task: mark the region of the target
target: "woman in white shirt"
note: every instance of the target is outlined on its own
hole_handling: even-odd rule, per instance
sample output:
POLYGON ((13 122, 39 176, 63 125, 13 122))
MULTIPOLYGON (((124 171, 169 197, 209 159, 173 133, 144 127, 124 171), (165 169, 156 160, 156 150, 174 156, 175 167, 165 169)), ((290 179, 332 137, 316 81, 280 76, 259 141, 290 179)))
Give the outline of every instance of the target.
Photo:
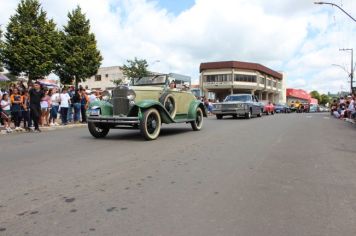
POLYGON ((3 119, 6 131, 8 132, 6 133, 11 133, 12 131, 12 129, 10 127, 10 116, 11 112, 10 107, 10 102, 8 98, 8 94, 3 94, 1 99, 0 108, 0 114, 2 119, 3 119))
POLYGON ((52 93, 53 93, 51 97, 51 105, 52 105, 50 113, 50 117, 49 122, 50 120, 50 126, 58 125, 58 122, 57 124, 56 120, 58 117, 58 113, 60 102, 60 95, 57 90, 57 88, 53 88, 52 93))
POLYGON ((62 92, 60 95, 60 111, 61 115, 62 125, 67 125, 68 121, 67 120, 68 111, 70 102, 70 97, 68 93, 66 88, 64 88, 63 87, 62 92))

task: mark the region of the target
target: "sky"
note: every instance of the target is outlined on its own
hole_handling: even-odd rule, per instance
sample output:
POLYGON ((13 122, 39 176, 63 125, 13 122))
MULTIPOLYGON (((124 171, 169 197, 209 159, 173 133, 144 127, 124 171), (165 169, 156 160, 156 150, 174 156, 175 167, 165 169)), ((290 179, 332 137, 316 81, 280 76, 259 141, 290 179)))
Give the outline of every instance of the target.
MULTIPOLYGON (((48 17, 54 19, 59 29, 67 22, 67 13, 79 4, 90 21, 98 43, 98 47, 104 58, 102 66, 122 65, 127 60, 135 57, 147 60, 152 71, 181 73, 192 77, 194 83, 198 83, 199 75, 199 66, 201 62, 236 60, 259 63, 277 71, 283 72, 287 82, 287 87, 304 89, 308 91, 317 90, 323 93, 349 90, 350 85, 348 77, 351 67, 351 53, 347 51, 340 51, 339 48, 356 48, 356 23, 337 8, 327 5, 315 5, 312 0, 152 0, 40 0, 43 8, 47 13, 48 17)), ((10 16, 14 14, 19 0, 0 0, 0 23, 5 30, 10 16)), ((330 0, 329 2, 336 3, 356 18, 356 0, 330 0)))

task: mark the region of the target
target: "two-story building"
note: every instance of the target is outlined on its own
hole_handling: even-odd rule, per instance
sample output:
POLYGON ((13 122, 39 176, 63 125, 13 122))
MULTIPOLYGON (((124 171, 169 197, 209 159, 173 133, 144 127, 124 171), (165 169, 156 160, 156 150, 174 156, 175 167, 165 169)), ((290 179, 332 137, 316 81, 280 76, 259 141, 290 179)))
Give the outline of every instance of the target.
POLYGON ((285 82, 283 74, 275 71, 260 64, 254 63, 235 61, 222 61, 220 62, 209 62, 200 64, 200 85, 202 90, 206 95, 211 93, 215 94, 215 98, 221 101, 228 95, 231 94, 248 93, 256 95, 261 100, 268 100, 272 102, 286 102, 286 93, 285 82))

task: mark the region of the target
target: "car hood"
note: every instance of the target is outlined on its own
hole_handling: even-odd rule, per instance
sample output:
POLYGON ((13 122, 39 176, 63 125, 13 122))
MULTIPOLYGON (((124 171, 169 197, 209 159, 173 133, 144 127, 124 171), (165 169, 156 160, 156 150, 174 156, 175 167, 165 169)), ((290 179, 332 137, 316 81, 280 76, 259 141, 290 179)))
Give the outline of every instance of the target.
POLYGON ((222 105, 231 104, 245 104, 249 102, 232 101, 228 101, 230 102, 223 102, 217 103, 213 103, 213 105, 218 104, 222 105))

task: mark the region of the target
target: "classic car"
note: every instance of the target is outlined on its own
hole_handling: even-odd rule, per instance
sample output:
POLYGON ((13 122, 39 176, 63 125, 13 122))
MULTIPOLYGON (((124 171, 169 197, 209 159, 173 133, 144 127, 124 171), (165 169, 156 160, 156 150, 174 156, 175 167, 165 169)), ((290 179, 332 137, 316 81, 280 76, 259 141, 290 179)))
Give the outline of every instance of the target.
POLYGON ((130 85, 122 85, 115 88, 112 92, 112 98, 108 101, 96 101, 89 104, 88 127, 89 131, 95 138, 102 138, 106 136, 110 129, 139 129, 146 140, 154 140, 159 136, 162 123, 168 124, 173 123, 190 123, 193 130, 197 131, 201 129, 203 125, 203 117, 207 116, 203 103, 195 98, 195 97, 190 91, 191 82, 190 77, 172 73, 170 74, 159 74, 141 78, 133 79, 130 85))
POLYGON ((291 112, 290 108, 287 104, 279 103, 274 106, 275 108, 275 112, 278 113, 289 113, 291 112))
POLYGON ((260 102, 263 107, 263 113, 267 114, 268 115, 272 114, 273 116, 275 112, 275 109, 273 103, 269 101, 262 101, 260 102))
POLYGON ((259 117, 262 117, 263 107, 259 102, 256 96, 249 94, 233 94, 226 97, 223 102, 219 103, 213 103, 212 109, 212 113, 215 114, 217 119, 221 119, 225 116, 231 116, 236 119, 238 116, 242 116, 248 119, 255 115, 259 117))

